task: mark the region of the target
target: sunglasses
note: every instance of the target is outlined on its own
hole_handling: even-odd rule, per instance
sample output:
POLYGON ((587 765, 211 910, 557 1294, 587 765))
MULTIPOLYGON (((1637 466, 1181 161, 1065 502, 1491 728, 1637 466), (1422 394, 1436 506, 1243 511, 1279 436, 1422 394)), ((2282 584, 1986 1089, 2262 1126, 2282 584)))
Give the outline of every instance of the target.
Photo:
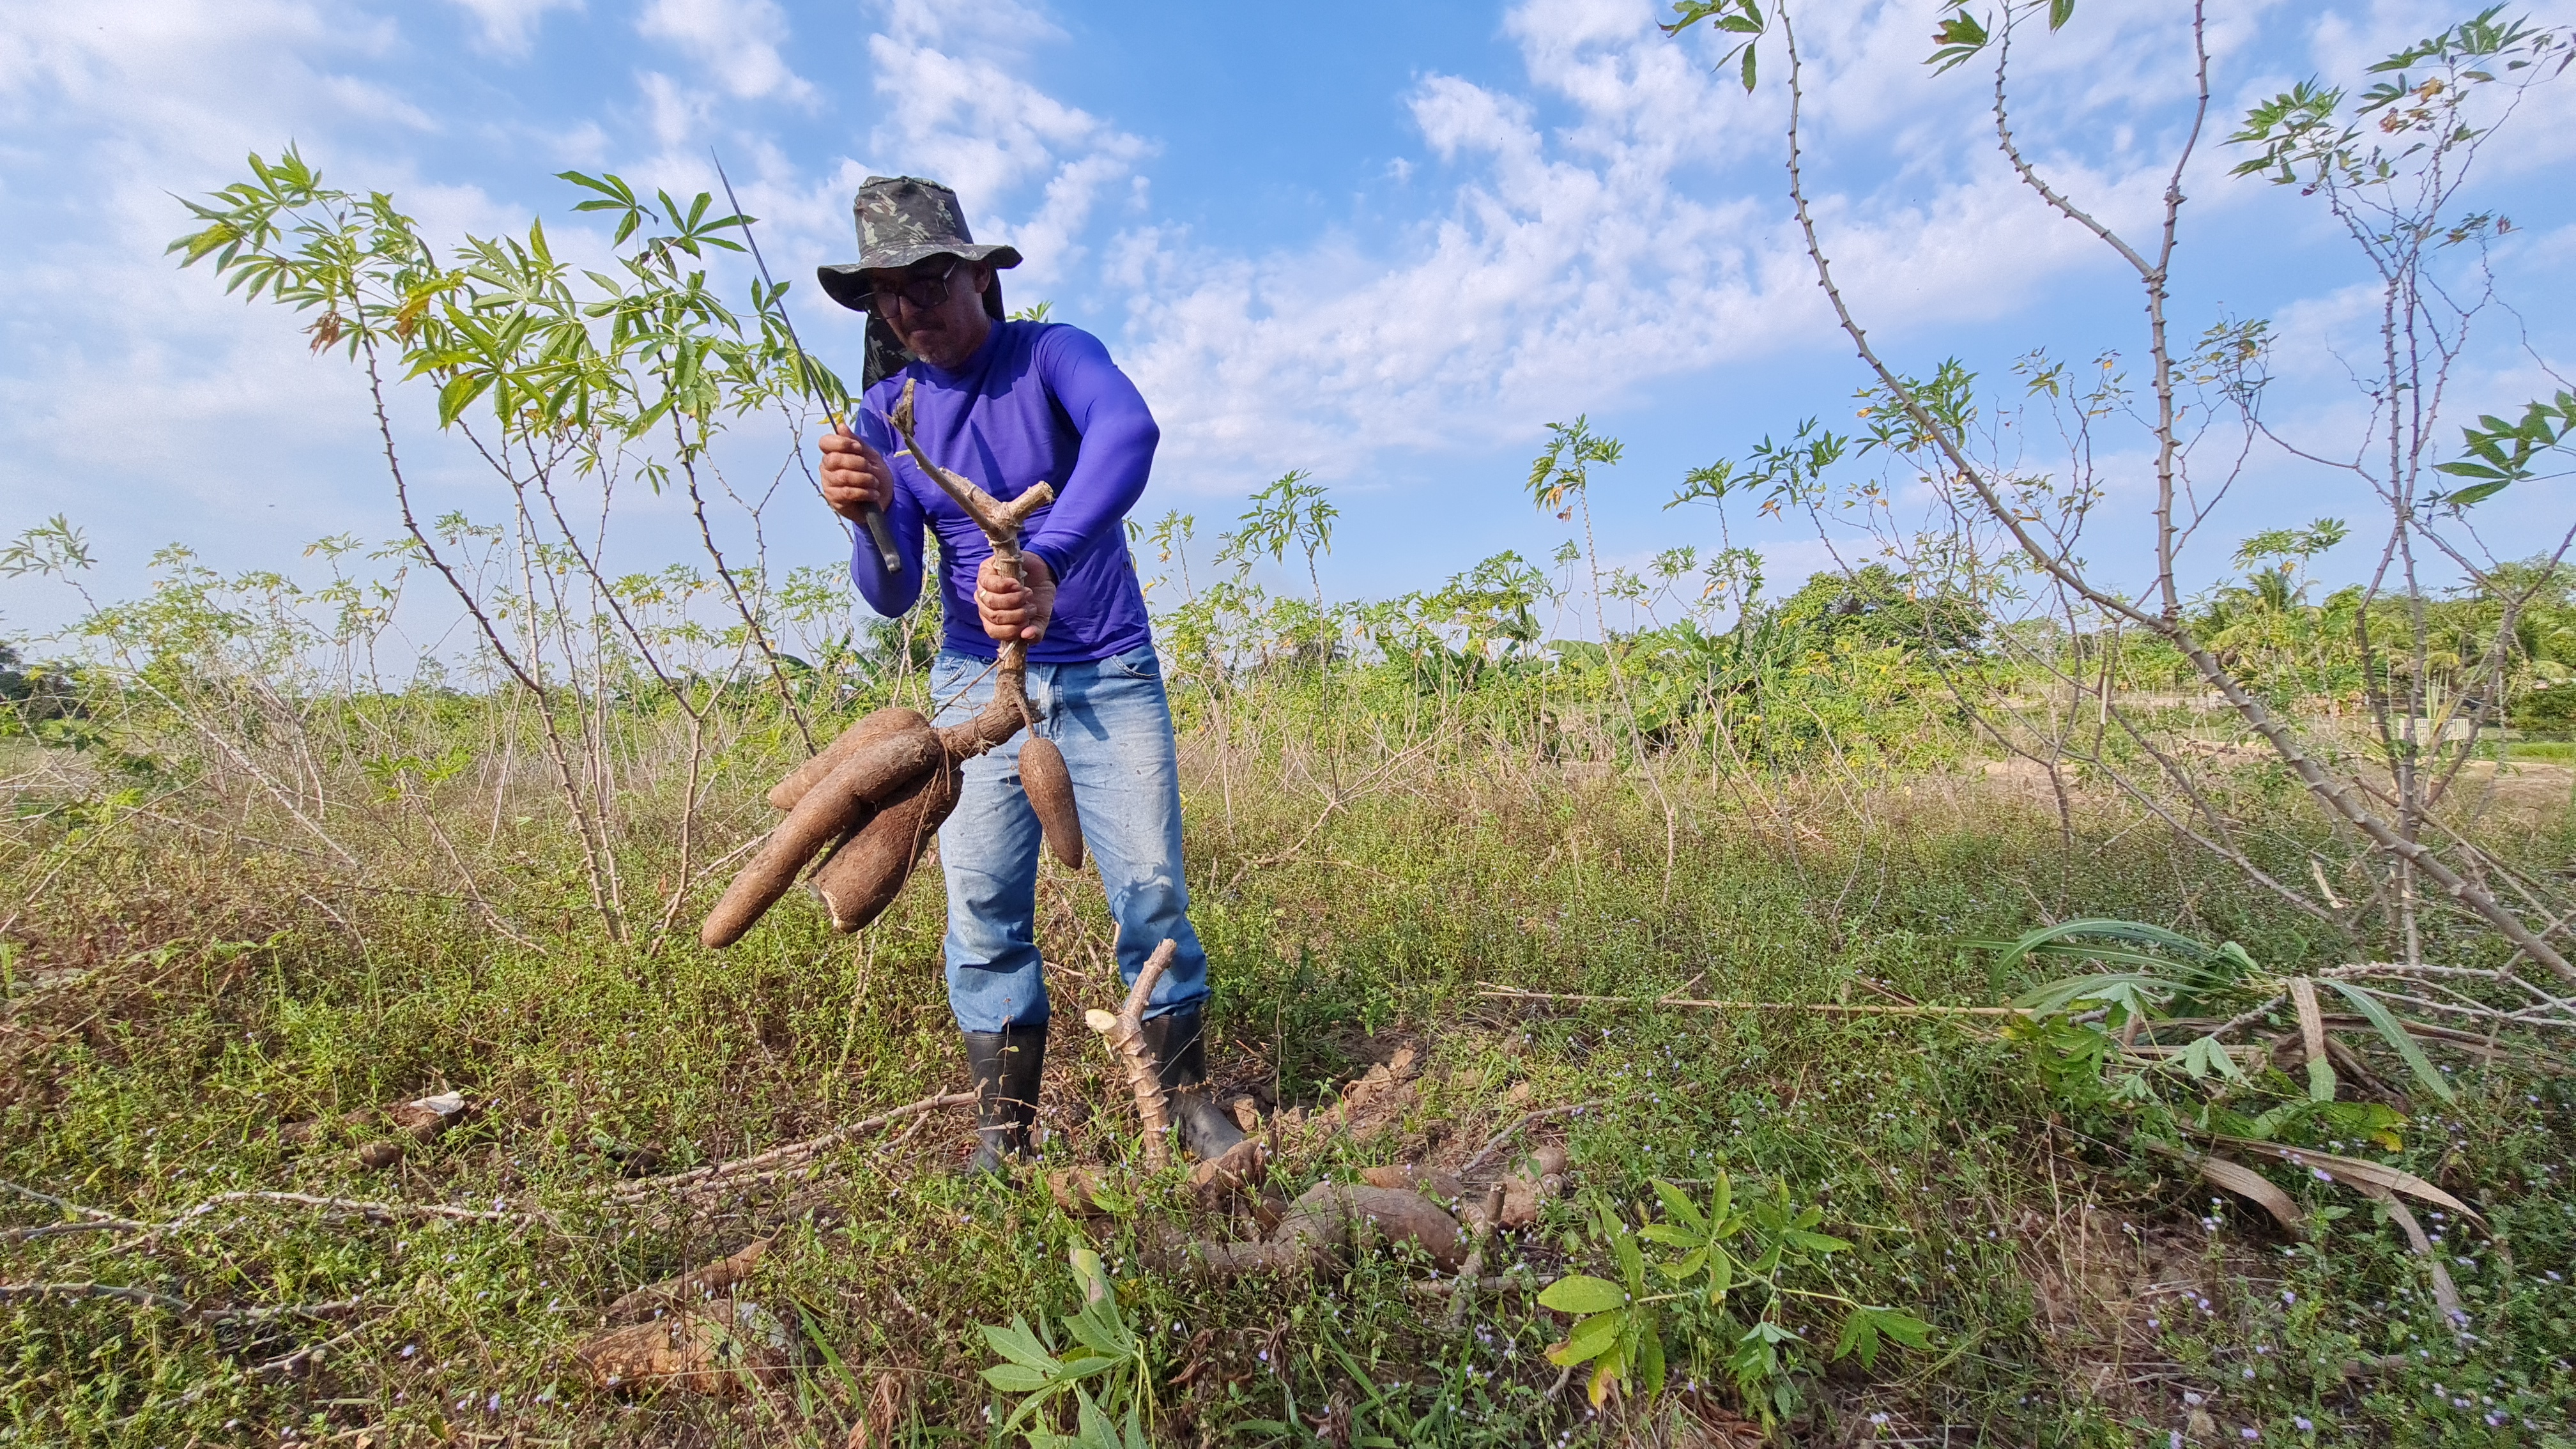
POLYGON ((890 314, 895 310, 897 299, 908 302, 917 310, 927 310, 943 305, 950 295, 950 280, 959 264, 959 259, 952 257, 936 271, 912 271, 895 280, 874 282, 872 290, 874 307, 880 313, 890 314))

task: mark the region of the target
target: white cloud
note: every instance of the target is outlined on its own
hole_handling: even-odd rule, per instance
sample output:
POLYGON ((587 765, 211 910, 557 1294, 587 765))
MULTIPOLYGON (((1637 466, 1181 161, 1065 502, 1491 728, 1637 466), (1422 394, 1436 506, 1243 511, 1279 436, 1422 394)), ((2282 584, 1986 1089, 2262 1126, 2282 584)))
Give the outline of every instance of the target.
POLYGON ((785 15, 772 0, 648 0, 638 21, 638 31, 695 59, 728 94, 745 99, 777 98, 799 102, 811 101, 814 88, 788 65, 779 48, 789 33, 785 15))
POLYGON ((657 71, 646 71, 637 78, 645 102, 647 125, 658 143, 667 151, 693 150, 695 140, 705 134, 705 127, 714 110, 714 96, 682 85, 669 76, 657 71))
POLYGON ((1008 240, 1027 258, 1013 280, 1038 287, 1065 279, 1086 252, 1081 240, 1101 200, 1128 182, 1153 148, 1142 139, 1050 96, 1015 73, 1033 45, 1062 37, 1038 12, 1008 0, 972 7, 934 7, 921 0, 895 0, 884 9, 884 28, 867 41, 876 92, 887 101, 886 120, 869 139, 873 151, 888 168, 936 178, 958 192, 981 241, 1008 240), (1014 211, 1034 188, 1035 209, 1014 211))
MULTIPOLYGON (((1608 405, 1647 382, 1830 337, 1831 324, 1768 163, 1748 176, 1732 164, 1738 154, 1776 152, 1782 109, 1776 90, 1752 97, 1708 71, 1706 55, 1662 38, 1644 1, 1530 0, 1505 22, 1520 43, 1532 93, 1516 95, 1450 75, 1426 76, 1410 98, 1413 120, 1453 190, 1443 211, 1392 239, 1333 238, 1303 250, 1247 258, 1203 251, 1169 229, 1139 228, 1113 249, 1112 280, 1137 294, 1123 359, 1167 417, 1165 456, 1222 488, 1233 474, 1291 463, 1347 473, 1381 448, 1443 449, 1535 435, 1541 422, 1608 405)), ((1884 324, 1989 317, 2024 301, 2050 276, 2090 259, 2090 241, 2049 219, 1997 164, 1956 167, 1925 183, 1847 194, 1822 186, 1816 211, 1854 299, 1884 324)), ((1865 69, 1885 46, 1873 30, 1823 52, 1815 85, 1839 91, 1844 61, 1865 69)), ((2122 196, 2140 191, 2145 177, 2110 182, 2122 196)))
POLYGON ((509 58, 522 58, 530 53, 546 12, 556 9, 583 10, 583 0, 450 0, 473 15, 481 26, 479 49, 509 58))
MULTIPOLYGON (((400 34, 382 20, 336 8, 269 0, 135 2, 0 10, 0 116, 13 140, 0 154, 0 182, 19 228, 10 288, 0 292, 0 505, 0 532, 63 511, 99 539, 110 594, 128 589, 149 549, 180 538, 239 560, 342 528, 381 534, 367 461, 368 415, 353 370, 337 356, 312 357, 286 311, 226 296, 203 266, 183 272, 162 249, 189 221, 170 193, 193 196, 244 176, 244 152, 273 156, 292 137, 332 183, 389 186, 434 235, 466 223, 491 228, 501 217, 478 189, 422 183, 404 154, 442 120, 371 74, 399 49, 400 34)), ((28 621, 26 605, 11 605, 12 622, 28 621)))

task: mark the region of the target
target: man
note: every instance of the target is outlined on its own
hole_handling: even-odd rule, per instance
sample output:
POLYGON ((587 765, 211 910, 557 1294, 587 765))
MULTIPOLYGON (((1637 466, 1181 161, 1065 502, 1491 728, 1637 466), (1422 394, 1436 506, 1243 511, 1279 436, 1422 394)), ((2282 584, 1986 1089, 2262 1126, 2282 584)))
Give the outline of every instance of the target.
MULTIPOLYGON (((1179 951, 1153 992, 1144 1026, 1187 1151, 1211 1159, 1243 1138, 1204 1088, 1205 955, 1187 917, 1175 744, 1167 697, 1122 522, 1145 488, 1159 431, 1141 397, 1096 338, 1069 326, 1005 319, 996 272, 1022 260, 1011 246, 974 244, 953 191, 923 179, 870 177, 854 197, 861 260, 817 271, 835 301, 870 314, 866 389, 854 430, 822 439, 824 500, 853 521, 872 505, 885 510, 903 565, 890 573, 862 531, 851 574, 872 608, 891 618, 912 607, 922 589, 924 524, 937 535, 944 643, 929 680, 942 724, 972 716, 989 700, 999 643, 1028 641, 1027 693, 1040 731, 1060 747, 1117 932, 1118 965, 1129 983, 1161 940, 1174 939, 1179 951), (980 528, 900 450, 886 418, 908 378, 915 386, 915 437, 936 461, 1006 502, 1045 480, 1056 494, 1023 528, 1024 586, 1001 571, 980 528)), ((969 1170, 994 1173, 1029 1153, 1050 1011, 1033 924, 1041 829, 1017 776, 1022 736, 967 764, 960 805, 939 834, 948 891, 947 984, 978 1094, 978 1145, 969 1170)))

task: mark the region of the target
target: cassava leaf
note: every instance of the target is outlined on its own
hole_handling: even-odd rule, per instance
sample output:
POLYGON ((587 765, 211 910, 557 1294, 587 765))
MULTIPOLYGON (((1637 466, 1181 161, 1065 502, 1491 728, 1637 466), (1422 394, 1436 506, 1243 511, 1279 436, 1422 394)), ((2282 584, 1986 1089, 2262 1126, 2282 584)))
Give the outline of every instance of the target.
POLYGON ((2363 1015, 2402 1058, 2424 1084, 2446 1103, 2457 1102, 2455 1091, 2400 1023, 2372 993, 2352 984, 2338 980, 2328 983, 2363 1015))

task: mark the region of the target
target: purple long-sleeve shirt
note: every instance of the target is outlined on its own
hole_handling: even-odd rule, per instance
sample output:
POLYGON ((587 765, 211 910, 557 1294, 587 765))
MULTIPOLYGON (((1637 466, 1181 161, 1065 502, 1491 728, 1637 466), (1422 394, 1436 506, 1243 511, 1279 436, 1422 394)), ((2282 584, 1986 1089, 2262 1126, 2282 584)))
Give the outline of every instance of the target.
POLYGON ((886 420, 908 376, 915 380, 914 435, 931 459, 1007 502, 1045 480, 1056 496, 1023 527, 1023 552, 1043 559, 1059 585, 1047 634, 1028 651, 1034 663, 1068 663, 1105 659, 1151 642, 1150 624, 1122 524, 1145 487, 1160 432, 1138 391, 1094 336, 1068 325, 1013 321, 995 324, 984 345, 955 373, 917 361, 867 391, 857 431, 892 462, 897 485, 888 517, 905 565, 891 576, 862 531, 853 554, 852 579, 875 611, 892 618, 914 606, 923 578, 921 543, 925 521, 940 539, 946 649, 976 657, 995 658, 998 646, 982 629, 973 599, 977 571, 992 549, 977 524, 908 458, 893 456, 902 446, 886 420))

